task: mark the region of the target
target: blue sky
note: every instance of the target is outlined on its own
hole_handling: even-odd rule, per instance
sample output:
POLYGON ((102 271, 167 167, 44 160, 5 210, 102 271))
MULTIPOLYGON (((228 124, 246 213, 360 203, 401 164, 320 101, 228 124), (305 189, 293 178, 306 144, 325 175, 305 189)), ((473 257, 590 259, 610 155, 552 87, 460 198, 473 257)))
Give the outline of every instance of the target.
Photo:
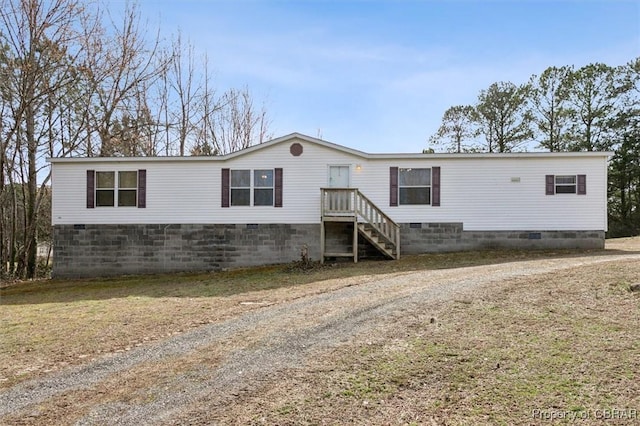
POLYGON ((474 103, 479 91, 498 81, 526 82, 532 74, 539 74, 548 66, 573 65, 577 67, 593 62, 621 65, 640 55, 640 1, 636 0, 511 0, 452 0, 448 1, 336 0, 214 0, 208 1, 140 0, 143 15, 150 23, 159 22, 163 34, 168 37, 179 30, 201 52, 207 52, 214 69, 215 80, 219 88, 248 86, 257 100, 264 100, 271 119, 271 130, 276 137, 293 132, 299 132, 368 152, 419 152, 426 147, 428 137, 437 130, 443 113, 449 106, 474 103))

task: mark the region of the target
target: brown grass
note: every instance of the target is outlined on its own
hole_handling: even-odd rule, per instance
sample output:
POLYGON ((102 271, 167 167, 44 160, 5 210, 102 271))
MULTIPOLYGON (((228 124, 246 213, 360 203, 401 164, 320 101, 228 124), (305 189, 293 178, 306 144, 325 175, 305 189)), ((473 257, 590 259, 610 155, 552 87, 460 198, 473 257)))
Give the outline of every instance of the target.
MULTIPOLYGON (((215 420, 227 423, 304 424, 342 424, 348 422, 366 424, 420 424, 433 420, 439 424, 526 424, 534 422, 533 410, 549 413, 573 413, 595 417, 599 409, 640 409, 640 345, 640 296, 627 291, 628 284, 640 281, 640 263, 620 262, 506 283, 502 292, 444 304, 432 317, 403 318, 381 332, 327 355, 303 371, 293 371, 215 411, 215 420)), ((424 269, 450 268, 542 258, 584 255, 584 251, 527 252, 494 251, 404 257, 401 261, 348 263, 307 271, 292 270, 286 265, 209 274, 189 274, 68 281, 53 280, 16 284, 0 289, 0 388, 71 365, 81 364, 104 354, 123 351, 209 323, 218 322, 265 304, 275 304, 365 281, 373 275, 424 269)), ((127 374, 129 384, 105 383, 100 394, 83 401, 82 395, 62 395, 48 402, 52 421, 58 412, 79 414, 97 403, 120 398, 128 391, 133 399, 151 397, 143 392, 148 383, 137 383, 136 371, 148 368, 143 364, 127 374), (66 401, 82 402, 75 411, 66 408, 66 401)), ((195 358, 143 376, 162 382, 163 375, 186 371, 203 360, 195 358)), ((613 241, 612 250, 640 250, 638 238, 613 241)), ((616 252, 609 250, 590 253, 604 256, 616 252)), ((216 363, 213 351, 206 363, 216 363)))
POLYGON ((377 336, 369 336, 358 344, 340 349, 302 371, 293 371, 271 380, 269 386, 218 411, 215 417, 207 413, 204 419, 236 424, 502 424, 506 425, 541 423, 554 416, 555 423, 568 423, 573 416, 585 424, 601 424, 605 415, 616 416, 606 424, 629 424, 640 419, 640 295, 627 290, 630 283, 640 281, 640 262, 619 262, 510 281, 498 293, 482 294, 473 299, 453 301, 441 307, 435 317, 403 318, 377 336))
POLYGON ((0 322, 0 388, 71 365, 81 364, 106 353, 120 352, 185 331, 204 324, 218 322, 246 311, 268 304, 280 303, 310 294, 319 293, 354 283, 342 279, 414 270, 448 268, 506 262, 518 260, 585 254, 577 251, 532 252, 516 251, 475 252, 408 256, 398 261, 366 261, 355 264, 346 262, 305 271, 283 265, 205 274, 183 274, 80 280, 44 280, 7 285, 0 289, 0 322))

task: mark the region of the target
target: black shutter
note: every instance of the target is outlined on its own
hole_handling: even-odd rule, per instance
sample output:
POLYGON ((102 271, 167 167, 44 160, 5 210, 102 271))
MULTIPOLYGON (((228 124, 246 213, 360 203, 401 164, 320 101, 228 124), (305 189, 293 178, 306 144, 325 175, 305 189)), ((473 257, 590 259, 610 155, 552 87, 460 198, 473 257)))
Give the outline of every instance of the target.
POLYGON ((86 175, 86 183, 87 181, 86 190, 86 208, 95 208, 95 170, 87 170, 86 175))
POLYGON ((577 175, 577 194, 580 195, 586 195, 586 175, 577 175))
POLYGON ((276 168, 274 172, 274 207, 283 207, 283 168, 276 168))
POLYGON ((146 169, 138 170, 138 208, 146 208, 146 169))
POLYGON ((390 206, 398 206, 398 167, 390 167, 390 206))
POLYGON ((545 184, 546 191, 546 195, 555 195, 555 176, 553 175, 546 175, 545 179, 546 185, 545 184))
POLYGON ((440 167, 432 167, 432 203, 431 201, 432 206, 440 206, 440 177, 441 173, 440 167))
POLYGON ((222 193, 221 200, 221 205, 224 209, 224 207, 229 207, 230 203, 230 169, 226 168, 222 168, 222 185, 221 189, 222 193))

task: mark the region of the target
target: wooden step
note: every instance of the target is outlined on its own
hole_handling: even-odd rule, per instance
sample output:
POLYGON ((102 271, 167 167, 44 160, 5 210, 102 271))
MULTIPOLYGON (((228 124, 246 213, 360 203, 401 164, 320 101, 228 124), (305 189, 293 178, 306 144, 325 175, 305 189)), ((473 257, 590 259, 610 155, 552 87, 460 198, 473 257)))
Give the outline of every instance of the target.
POLYGON ((395 247, 389 243, 387 239, 382 236, 372 227, 364 223, 358 223, 358 229, 359 233, 365 237, 371 244, 383 254, 387 257, 392 259, 396 259, 395 247))

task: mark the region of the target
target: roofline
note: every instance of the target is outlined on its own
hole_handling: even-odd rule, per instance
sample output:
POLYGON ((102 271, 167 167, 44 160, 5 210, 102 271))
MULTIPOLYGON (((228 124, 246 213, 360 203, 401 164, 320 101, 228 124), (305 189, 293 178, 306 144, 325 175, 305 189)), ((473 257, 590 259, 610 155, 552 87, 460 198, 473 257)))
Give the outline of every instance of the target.
POLYGON ((47 162, 54 163, 88 163, 153 162, 222 162, 246 155, 262 149, 292 140, 300 140, 319 145, 365 159, 375 160, 392 159, 454 159, 473 158, 477 159, 522 158, 603 157, 611 157, 615 153, 608 151, 597 152, 592 151, 586 152, 524 152, 502 153, 378 153, 368 153, 298 133, 292 133, 245 149, 221 156, 159 156, 137 157, 69 157, 47 158, 47 162))

